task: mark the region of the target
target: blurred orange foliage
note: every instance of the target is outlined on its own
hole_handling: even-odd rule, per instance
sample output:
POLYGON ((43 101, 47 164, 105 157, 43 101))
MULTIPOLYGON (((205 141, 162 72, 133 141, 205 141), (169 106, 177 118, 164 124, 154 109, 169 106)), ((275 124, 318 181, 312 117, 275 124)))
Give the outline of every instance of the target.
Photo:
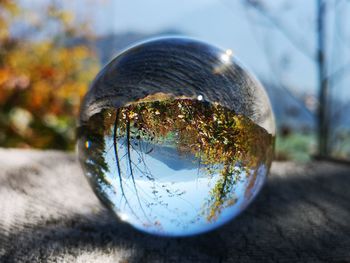
POLYGON ((89 37, 89 33, 86 29, 86 25, 76 25, 71 13, 53 5, 48 6, 41 22, 31 18, 35 16, 24 16, 26 10, 20 8, 13 0, 0 0, 0 128, 0 146, 7 147, 26 147, 68 149, 74 149, 75 119, 78 113, 80 101, 86 90, 89 82, 98 70, 98 60, 91 48, 81 45, 68 45, 68 40, 73 39, 78 32, 85 37, 89 37), (11 33, 11 29, 20 21, 21 27, 25 28, 25 34, 19 36, 11 33))

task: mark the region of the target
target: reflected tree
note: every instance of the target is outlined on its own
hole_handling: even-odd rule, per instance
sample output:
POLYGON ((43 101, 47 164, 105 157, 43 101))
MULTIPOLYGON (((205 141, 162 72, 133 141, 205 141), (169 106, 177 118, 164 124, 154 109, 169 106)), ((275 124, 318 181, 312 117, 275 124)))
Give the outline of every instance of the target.
POLYGON ((91 117, 92 120, 87 124, 80 126, 77 130, 77 135, 79 139, 78 143, 79 151, 81 152, 80 156, 80 160, 87 174, 89 179, 89 183, 92 185, 94 190, 100 198, 112 207, 114 207, 112 203, 109 199, 107 195, 107 191, 114 191, 112 186, 106 175, 109 171, 109 168, 104 156, 106 151, 105 148, 105 141, 104 139, 106 127, 105 126, 97 125, 99 123, 103 123, 107 113, 101 114, 97 114, 91 117))
POLYGON ((114 146, 122 193, 123 185, 117 149, 117 141, 124 140, 128 162, 128 168, 139 204, 142 207, 137 190, 133 170, 137 169, 150 180, 154 180, 151 170, 145 164, 143 155, 151 152, 154 148, 142 149, 141 144, 145 142, 175 147, 180 155, 190 155, 195 156, 195 160, 199 160, 198 167, 209 176, 219 175, 219 178, 211 191, 208 199, 203 208, 203 214, 209 220, 215 220, 223 208, 233 205, 237 200, 234 193, 235 186, 244 173, 247 178, 252 174, 248 191, 251 189, 257 175, 258 166, 271 162, 273 137, 262 128, 247 118, 223 107, 219 104, 200 101, 187 98, 169 98, 165 99, 163 94, 162 99, 154 100, 145 99, 118 109, 116 112, 111 111, 110 115, 114 114, 115 118, 114 124, 108 124, 114 127, 114 146), (131 157, 130 148, 139 154, 139 163, 143 163, 143 170, 131 157))

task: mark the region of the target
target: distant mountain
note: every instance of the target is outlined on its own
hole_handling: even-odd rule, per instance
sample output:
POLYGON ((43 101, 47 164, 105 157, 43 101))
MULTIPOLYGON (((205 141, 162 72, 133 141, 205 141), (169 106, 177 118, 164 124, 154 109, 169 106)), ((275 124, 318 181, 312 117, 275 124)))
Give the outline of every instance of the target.
POLYGON ((173 36, 176 35, 182 35, 182 33, 178 31, 174 30, 167 30, 152 34, 148 34, 135 32, 127 32, 119 34, 110 34, 97 37, 95 39, 77 38, 70 40, 68 44, 71 45, 86 45, 96 50, 97 54, 100 59, 101 64, 106 64, 120 52, 128 47, 137 43, 151 38, 164 36, 169 35, 173 36))
MULTIPOLYGON (((269 96, 275 116, 278 131, 279 130, 286 128, 297 131, 311 131, 315 129, 316 125, 315 117, 313 112, 309 111, 304 102, 302 96, 296 96, 287 90, 274 84, 264 81, 262 82, 269 96)), ((141 41, 157 36, 174 35, 182 35, 181 32, 173 30, 168 30, 153 34, 148 34, 133 32, 127 32, 120 34, 111 34, 98 37, 92 40, 82 39, 75 39, 69 42, 72 45, 83 44, 91 47, 95 49, 103 65, 107 63, 121 51, 129 46, 141 41)))
POLYGON ((138 42, 146 39, 152 37, 151 35, 129 32, 125 32, 127 33, 117 35, 115 34, 111 34, 97 38, 95 45, 102 65, 107 63, 121 51, 131 45, 138 42))
POLYGON ((316 122, 315 113, 310 111, 305 105, 302 98, 295 95, 286 89, 270 83, 263 83, 266 90, 270 99, 275 117, 278 131, 279 130, 286 128, 290 130, 299 131, 306 131, 308 132, 314 130, 316 126, 316 122))

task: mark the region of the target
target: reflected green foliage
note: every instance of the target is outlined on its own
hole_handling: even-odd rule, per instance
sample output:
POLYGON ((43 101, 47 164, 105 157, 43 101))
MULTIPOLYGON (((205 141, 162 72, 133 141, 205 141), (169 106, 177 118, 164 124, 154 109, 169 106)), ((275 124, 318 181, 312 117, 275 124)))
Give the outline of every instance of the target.
POLYGON ((106 196, 106 188, 112 189, 110 181, 106 178, 106 173, 109 172, 109 168, 104 157, 105 153, 105 144, 104 137, 105 131, 107 127, 100 125, 95 124, 101 124, 105 118, 103 114, 101 115, 97 114, 97 115, 92 116, 92 121, 85 125, 80 126, 77 130, 77 134, 80 139, 78 142, 78 146, 80 154, 80 160, 84 169, 89 176, 89 181, 93 186, 93 188, 100 198, 110 204, 110 202, 106 196))

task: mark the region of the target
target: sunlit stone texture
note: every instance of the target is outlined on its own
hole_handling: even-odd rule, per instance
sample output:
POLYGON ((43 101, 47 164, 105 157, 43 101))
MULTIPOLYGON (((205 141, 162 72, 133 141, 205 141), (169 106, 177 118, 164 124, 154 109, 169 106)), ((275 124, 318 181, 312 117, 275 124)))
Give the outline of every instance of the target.
POLYGON ((220 49, 202 42, 185 38, 161 38, 142 43, 124 51, 108 64, 98 75, 92 84, 82 104, 78 134, 79 159, 90 184, 102 202, 123 220, 140 230, 157 235, 182 236, 197 234, 211 230, 227 222, 244 210, 259 192, 265 181, 272 160, 275 129, 273 116, 268 98, 262 86, 235 60, 233 51, 220 49))

